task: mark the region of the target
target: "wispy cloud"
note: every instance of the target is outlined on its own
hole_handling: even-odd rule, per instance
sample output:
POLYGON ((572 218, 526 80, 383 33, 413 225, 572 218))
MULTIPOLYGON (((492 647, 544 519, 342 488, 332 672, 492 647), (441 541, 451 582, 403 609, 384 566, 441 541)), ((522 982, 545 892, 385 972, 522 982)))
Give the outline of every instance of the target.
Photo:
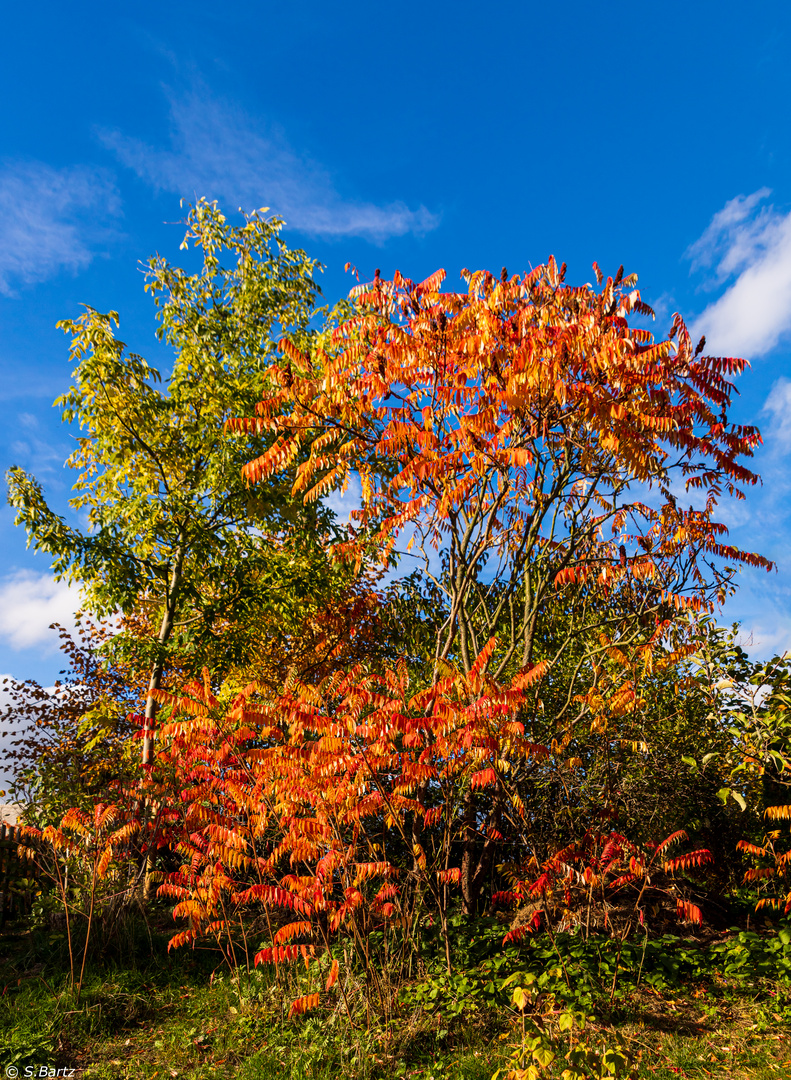
POLYGON ((716 214, 703 234, 687 251, 693 270, 706 270, 709 276, 706 287, 715 288, 731 281, 722 295, 707 307, 691 328, 694 336, 707 335, 707 353, 744 356, 749 359, 759 357, 771 351, 791 330, 791 213, 781 213, 771 205, 762 205, 771 192, 766 187, 747 196, 741 195, 731 200, 716 214))
POLYGON ((360 509, 362 504, 362 491, 361 482, 357 473, 352 473, 349 478, 347 489, 344 493, 339 489, 335 489, 323 498, 323 502, 336 516, 338 524, 345 526, 351 523, 351 516, 352 512, 360 509))
MULTIPOLYGON (((48 404, 63 390, 63 379, 55 372, 43 373, 27 370, 24 379, 6 379, 0 383, 0 402, 13 402, 22 399, 44 398, 49 399, 48 404)), ((0 366, 5 364, 7 368, 18 368, 18 361, 0 356, 0 366)))
POLYGON ((740 621, 746 649, 756 658, 766 658, 791 648, 791 596, 788 535, 791 522, 788 458, 791 453, 791 379, 779 378, 771 388, 761 410, 761 427, 765 445, 759 450, 755 464, 763 480, 763 485, 748 491, 746 501, 738 503, 725 502, 722 518, 730 529, 730 541, 745 550, 756 550, 776 563, 778 572, 770 572, 744 567, 738 578, 739 590, 725 607, 721 622, 740 621))
POLYGON ((68 445, 53 443, 42 437, 41 427, 38 418, 29 412, 18 413, 16 427, 21 437, 11 442, 9 449, 15 464, 21 465, 39 477, 53 477, 63 474, 64 463, 70 452, 68 445))
POLYGON ((768 434, 769 447, 774 457, 785 457, 791 450, 791 380, 782 376, 774 384, 763 407, 763 412, 770 416, 770 424, 768 434))
POLYGON ((120 202, 111 176, 104 170, 81 166, 58 169, 37 161, 5 161, 0 164, 0 294, 13 295, 15 287, 34 284, 65 270, 74 272, 87 266, 94 256, 96 246, 107 236, 103 225, 109 216, 119 213, 120 202))
POLYGON ((324 237, 359 236, 378 243, 392 237, 411 233, 423 234, 437 226, 439 218, 423 206, 413 210, 400 201, 383 205, 344 197, 339 193, 329 172, 307 155, 296 152, 281 133, 273 128, 265 129, 238 108, 213 97, 204 89, 199 88, 184 96, 170 95, 171 143, 169 148, 154 147, 119 131, 102 131, 99 136, 121 161, 154 187, 183 196, 216 198, 229 207, 251 210, 267 206, 286 219, 290 226, 310 235, 324 237))
MULTIPOLYGON (((733 529, 735 542, 740 546, 752 549, 757 545, 763 553, 780 564, 782 573, 787 577, 789 569, 788 560, 789 551, 788 536, 791 514, 791 475, 788 468, 788 460, 791 453, 791 380, 781 377, 774 382, 757 417, 761 430, 764 445, 758 450, 755 461, 751 466, 760 474, 763 483, 748 491, 745 501, 728 500, 722 504, 731 512, 730 521, 727 516, 722 519, 733 529)), ((787 599, 791 600, 791 588, 787 599)))
POLYGON ((791 646, 791 620, 782 612, 778 612, 775 619, 771 622, 746 620, 741 624, 740 642, 745 649, 755 659, 765 660, 775 656, 787 655, 791 646))
POLYGON ((57 622, 70 628, 74 626, 74 616, 80 605, 80 593, 78 588, 55 580, 51 574, 37 574, 27 571, 18 571, 4 579, 0 585, 0 638, 16 650, 49 644, 55 650, 59 641, 49 628, 50 624, 57 622))

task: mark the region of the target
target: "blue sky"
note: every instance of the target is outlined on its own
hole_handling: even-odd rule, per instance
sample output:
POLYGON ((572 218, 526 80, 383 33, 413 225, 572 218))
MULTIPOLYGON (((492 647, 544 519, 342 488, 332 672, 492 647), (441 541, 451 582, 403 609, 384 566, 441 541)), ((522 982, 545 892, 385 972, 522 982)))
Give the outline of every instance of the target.
MULTIPOLYGON (((216 197, 226 210, 268 206, 286 218, 289 243, 304 247, 327 266, 321 282, 328 301, 348 291, 347 260, 369 278, 376 267, 420 278, 442 265, 454 283, 462 267, 522 271, 554 254, 577 282, 589 281, 594 258, 611 274, 623 262, 658 313, 657 332, 667 332, 674 310, 708 336, 711 352, 747 356, 753 369, 741 379, 734 419, 759 424, 766 438, 758 464, 765 485, 744 504, 723 508, 734 542, 777 559, 778 574, 743 573, 740 594, 724 611, 724 621, 740 620, 758 655, 791 647, 791 484, 787 476, 791 446, 791 63, 791 8, 787 3, 669 2, 635 5, 500 3, 369 4, 181 3, 78 3, 6 4, 0 70, 4 107, 0 128, 0 385, 5 421, 0 429, 0 459, 36 473, 56 506, 65 507, 69 481, 62 467, 71 439, 50 404, 69 382, 67 343, 54 322, 77 314, 81 303, 120 311, 123 340, 165 369, 169 361, 155 341, 152 303, 144 296, 138 261, 157 251, 177 261, 181 235, 179 197, 216 197)), ((61 665, 49 621, 68 621, 76 595, 51 580, 45 558, 31 556, 7 506, 0 511, 0 671, 51 682, 61 665)))

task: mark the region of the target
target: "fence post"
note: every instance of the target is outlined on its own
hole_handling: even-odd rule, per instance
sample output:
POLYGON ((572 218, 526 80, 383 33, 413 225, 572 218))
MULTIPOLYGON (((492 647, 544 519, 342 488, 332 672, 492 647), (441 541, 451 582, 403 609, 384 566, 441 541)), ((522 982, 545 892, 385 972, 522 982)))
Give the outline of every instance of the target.
POLYGON ((10 908, 9 890, 11 863, 11 844, 7 842, 7 833, 9 828, 4 821, 0 826, 0 894, 2 898, 0 902, 0 927, 4 927, 10 908))
POLYGON ((36 864, 32 866, 18 855, 17 848, 21 839, 19 827, 2 821, 0 825, 0 928, 4 928, 6 921, 24 913, 29 913, 34 897, 34 891, 29 888, 21 889, 14 889, 15 880, 19 877, 38 879, 40 870, 36 864))

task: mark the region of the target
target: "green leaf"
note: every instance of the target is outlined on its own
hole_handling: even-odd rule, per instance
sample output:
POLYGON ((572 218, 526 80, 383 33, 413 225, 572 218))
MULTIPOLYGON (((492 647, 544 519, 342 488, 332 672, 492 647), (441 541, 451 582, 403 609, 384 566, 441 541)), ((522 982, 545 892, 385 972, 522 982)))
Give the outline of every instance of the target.
POLYGON ((544 1068, 547 1068, 555 1058, 555 1053, 547 1046, 541 1046, 533 1051, 533 1059, 544 1068))
POLYGON ((561 1014, 558 1020, 558 1026, 560 1031, 568 1031, 573 1027, 574 1021, 573 1015, 567 1012, 561 1014))

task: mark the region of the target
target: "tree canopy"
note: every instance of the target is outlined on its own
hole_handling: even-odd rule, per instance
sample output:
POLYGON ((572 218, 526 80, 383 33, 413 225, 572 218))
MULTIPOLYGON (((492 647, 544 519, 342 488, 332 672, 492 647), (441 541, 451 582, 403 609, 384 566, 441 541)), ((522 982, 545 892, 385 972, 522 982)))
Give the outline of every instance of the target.
POLYGON ((331 522, 321 507, 305 508, 290 498, 288 482, 269 485, 266 491, 252 492, 241 471, 256 442, 245 437, 227 438, 222 424, 244 400, 252 405, 259 395, 275 335, 285 330, 305 336, 319 291, 314 277, 319 264, 302 251, 289 249, 280 237, 281 221, 255 213, 238 226, 230 225, 215 205, 202 201, 189 211, 183 249, 197 248, 202 262, 192 274, 157 256, 146 265, 146 287, 158 307, 158 336, 173 350, 173 366, 163 386, 160 373, 116 337, 119 315, 87 308, 81 317, 58 324, 71 338, 74 384, 58 401, 65 422, 78 425, 77 447, 67 463, 77 474, 70 505, 87 518, 87 530, 72 527, 50 508, 37 481, 16 467, 8 473, 9 500, 34 547, 50 555, 56 576, 80 583, 87 608, 100 616, 138 612, 137 629, 146 624, 149 632, 116 636, 112 647, 129 649, 152 669, 151 687, 159 685, 169 646, 174 644, 182 664, 210 663, 219 671, 240 660, 240 628, 259 620, 261 606, 283 619, 330 579, 327 565, 315 544, 331 522))

